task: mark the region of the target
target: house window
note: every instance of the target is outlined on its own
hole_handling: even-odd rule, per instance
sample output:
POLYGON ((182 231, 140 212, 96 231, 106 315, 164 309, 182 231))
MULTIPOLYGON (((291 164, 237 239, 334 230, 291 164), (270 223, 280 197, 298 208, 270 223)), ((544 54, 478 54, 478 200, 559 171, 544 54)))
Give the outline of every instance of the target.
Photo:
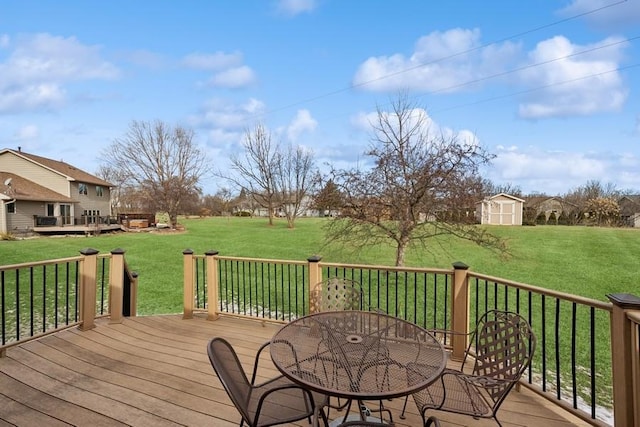
POLYGON ((7 207, 7 213, 16 213, 16 209, 15 202, 11 202, 6 205, 7 207))
POLYGON ((88 194, 87 185, 83 183, 79 183, 78 187, 79 191, 79 194, 86 195, 88 194))
POLYGON ((96 196, 99 197, 103 197, 103 187, 101 186, 96 186, 96 196))

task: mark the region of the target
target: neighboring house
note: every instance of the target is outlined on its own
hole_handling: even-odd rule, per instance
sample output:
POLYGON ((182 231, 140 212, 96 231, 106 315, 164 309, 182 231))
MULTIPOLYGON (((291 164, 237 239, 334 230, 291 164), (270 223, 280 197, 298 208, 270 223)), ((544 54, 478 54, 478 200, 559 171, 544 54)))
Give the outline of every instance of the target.
POLYGON ((540 214, 543 213, 545 217, 545 223, 548 222, 552 214, 554 214, 557 221, 563 213, 568 217, 573 215, 577 208, 574 204, 570 203, 559 197, 541 196, 532 196, 524 198, 524 220, 534 223, 540 214))
POLYGON ((620 217, 623 224, 627 226, 634 227, 640 227, 640 195, 625 195, 618 200, 618 204, 620 209, 620 217))
POLYGON ((20 233, 41 232, 94 232, 100 229, 120 228, 118 224, 112 224, 111 217, 110 190, 111 184, 97 177, 66 163, 22 152, 20 148, 18 150, 0 149, 0 232, 20 233))
POLYGON ((500 193, 493 196, 485 198, 484 200, 477 202, 475 214, 478 222, 482 224, 501 225, 522 225, 524 200, 508 194, 500 193))

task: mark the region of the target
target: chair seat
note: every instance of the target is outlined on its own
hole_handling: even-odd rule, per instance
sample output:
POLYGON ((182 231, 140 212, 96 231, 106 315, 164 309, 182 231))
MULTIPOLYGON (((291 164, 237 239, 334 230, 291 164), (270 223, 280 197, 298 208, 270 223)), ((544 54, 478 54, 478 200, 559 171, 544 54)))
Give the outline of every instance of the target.
MULTIPOLYGON (((247 404, 247 410, 250 414, 251 418, 254 419, 257 412, 260 399, 265 393, 275 389, 281 389, 274 392, 264 399, 260 413, 258 426, 264 426, 282 423, 283 420, 297 420, 307 417, 312 408, 306 394, 300 387, 283 376, 279 376, 259 385, 255 386, 249 397, 247 404), (298 405, 301 399, 309 403, 307 408, 302 408, 298 405), (291 388, 281 388, 291 384, 291 388)), ((328 405, 327 396, 316 392, 312 392, 313 398, 316 405, 323 407, 328 405)))
POLYGON ((448 369, 442 374, 442 382, 438 381, 433 384, 426 389, 414 394, 414 399, 417 406, 422 410, 429 408, 453 412, 461 413, 474 416, 484 417, 491 416, 492 410, 483 397, 482 391, 469 382, 464 379, 467 376, 459 376, 459 371, 448 369), (446 400, 445 397, 445 388, 446 390, 446 400))

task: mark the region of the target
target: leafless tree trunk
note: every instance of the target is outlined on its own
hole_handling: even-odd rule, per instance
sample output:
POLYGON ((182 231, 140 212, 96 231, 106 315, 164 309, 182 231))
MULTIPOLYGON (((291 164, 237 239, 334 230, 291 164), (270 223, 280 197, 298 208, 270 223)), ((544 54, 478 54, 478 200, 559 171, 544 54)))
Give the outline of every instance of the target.
POLYGON ((296 219, 308 205, 310 200, 308 196, 312 188, 315 176, 313 152, 300 146, 288 146, 281 156, 275 176, 276 188, 279 198, 283 203, 283 208, 285 216, 287 220, 288 228, 294 228, 296 219))
POLYGON ((268 210, 269 225, 273 225, 273 218, 277 193, 276 186, 276 173, 281 162, 281 155, 278 145, 273 143, 271 135, 263 125, 259 124, 252 130, 246 130, 244 138, 244 151, 243 156, 231 156, 232 169, 237 173, 233 176, 223 176, 228 180, 248 192, 259 204, 268 210))
POLYGON ((475 225, 473 210, 481 192, 482 184, 478 174, 478 167, 490 161, 491 156, 473 141, 461 141, 457 135, 430 134, 429 119, 425 111, 409 103, 406 95, 401 95, 392 103, 392 112, 385 112, 378 108, 377 121, 372 124, 373 131, 372 146, 366 154, 373 159, 374 166, 369 170, 334 171, 334 181, 342 196, 343 204, 337 220, 328 223, 327 239, 362 247, 393 242, 396 249, 396 266, 404 265, 406 249, 413 243, 427 247, 428 240, 439 235, 450 235, 472 240, 481 245, 496 248, 501 247, 501 242, 475 225))
POLYGON ((117 172, 124 180, 123 184, 136 189, 148 207, 168 213, 171 228, 175 228, 177 224, 177 216, 181 211, 183 203, 198 196, 202 193, 197 183, 207 170, 206 156, 197 148, 193 141, 194 134, 192 130, 178 126, 173 128, 161 121, 149 122, 132 121, 125 135, 115 140, 101 155, 105 167, 117 172))

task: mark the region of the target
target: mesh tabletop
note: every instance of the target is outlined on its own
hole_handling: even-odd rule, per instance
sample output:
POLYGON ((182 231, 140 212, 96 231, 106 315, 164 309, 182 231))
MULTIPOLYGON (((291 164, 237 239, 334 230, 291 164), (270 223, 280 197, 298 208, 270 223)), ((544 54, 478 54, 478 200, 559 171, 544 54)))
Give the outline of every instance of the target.
POLYGON ((273 336, 270 347, 271 357, 277 368, 290 379, 313 390, 341 397, 357 399, 382 399, 407 395, 426 387, 434 381, 443 371, 446 363, 446 354, 441 344, 426 330, 412 323, 382 313, 362 311, 334 311, 313 314, 290 322, 273 336), (419 370, 411 369, 417 364, 421 366, 419 370))

